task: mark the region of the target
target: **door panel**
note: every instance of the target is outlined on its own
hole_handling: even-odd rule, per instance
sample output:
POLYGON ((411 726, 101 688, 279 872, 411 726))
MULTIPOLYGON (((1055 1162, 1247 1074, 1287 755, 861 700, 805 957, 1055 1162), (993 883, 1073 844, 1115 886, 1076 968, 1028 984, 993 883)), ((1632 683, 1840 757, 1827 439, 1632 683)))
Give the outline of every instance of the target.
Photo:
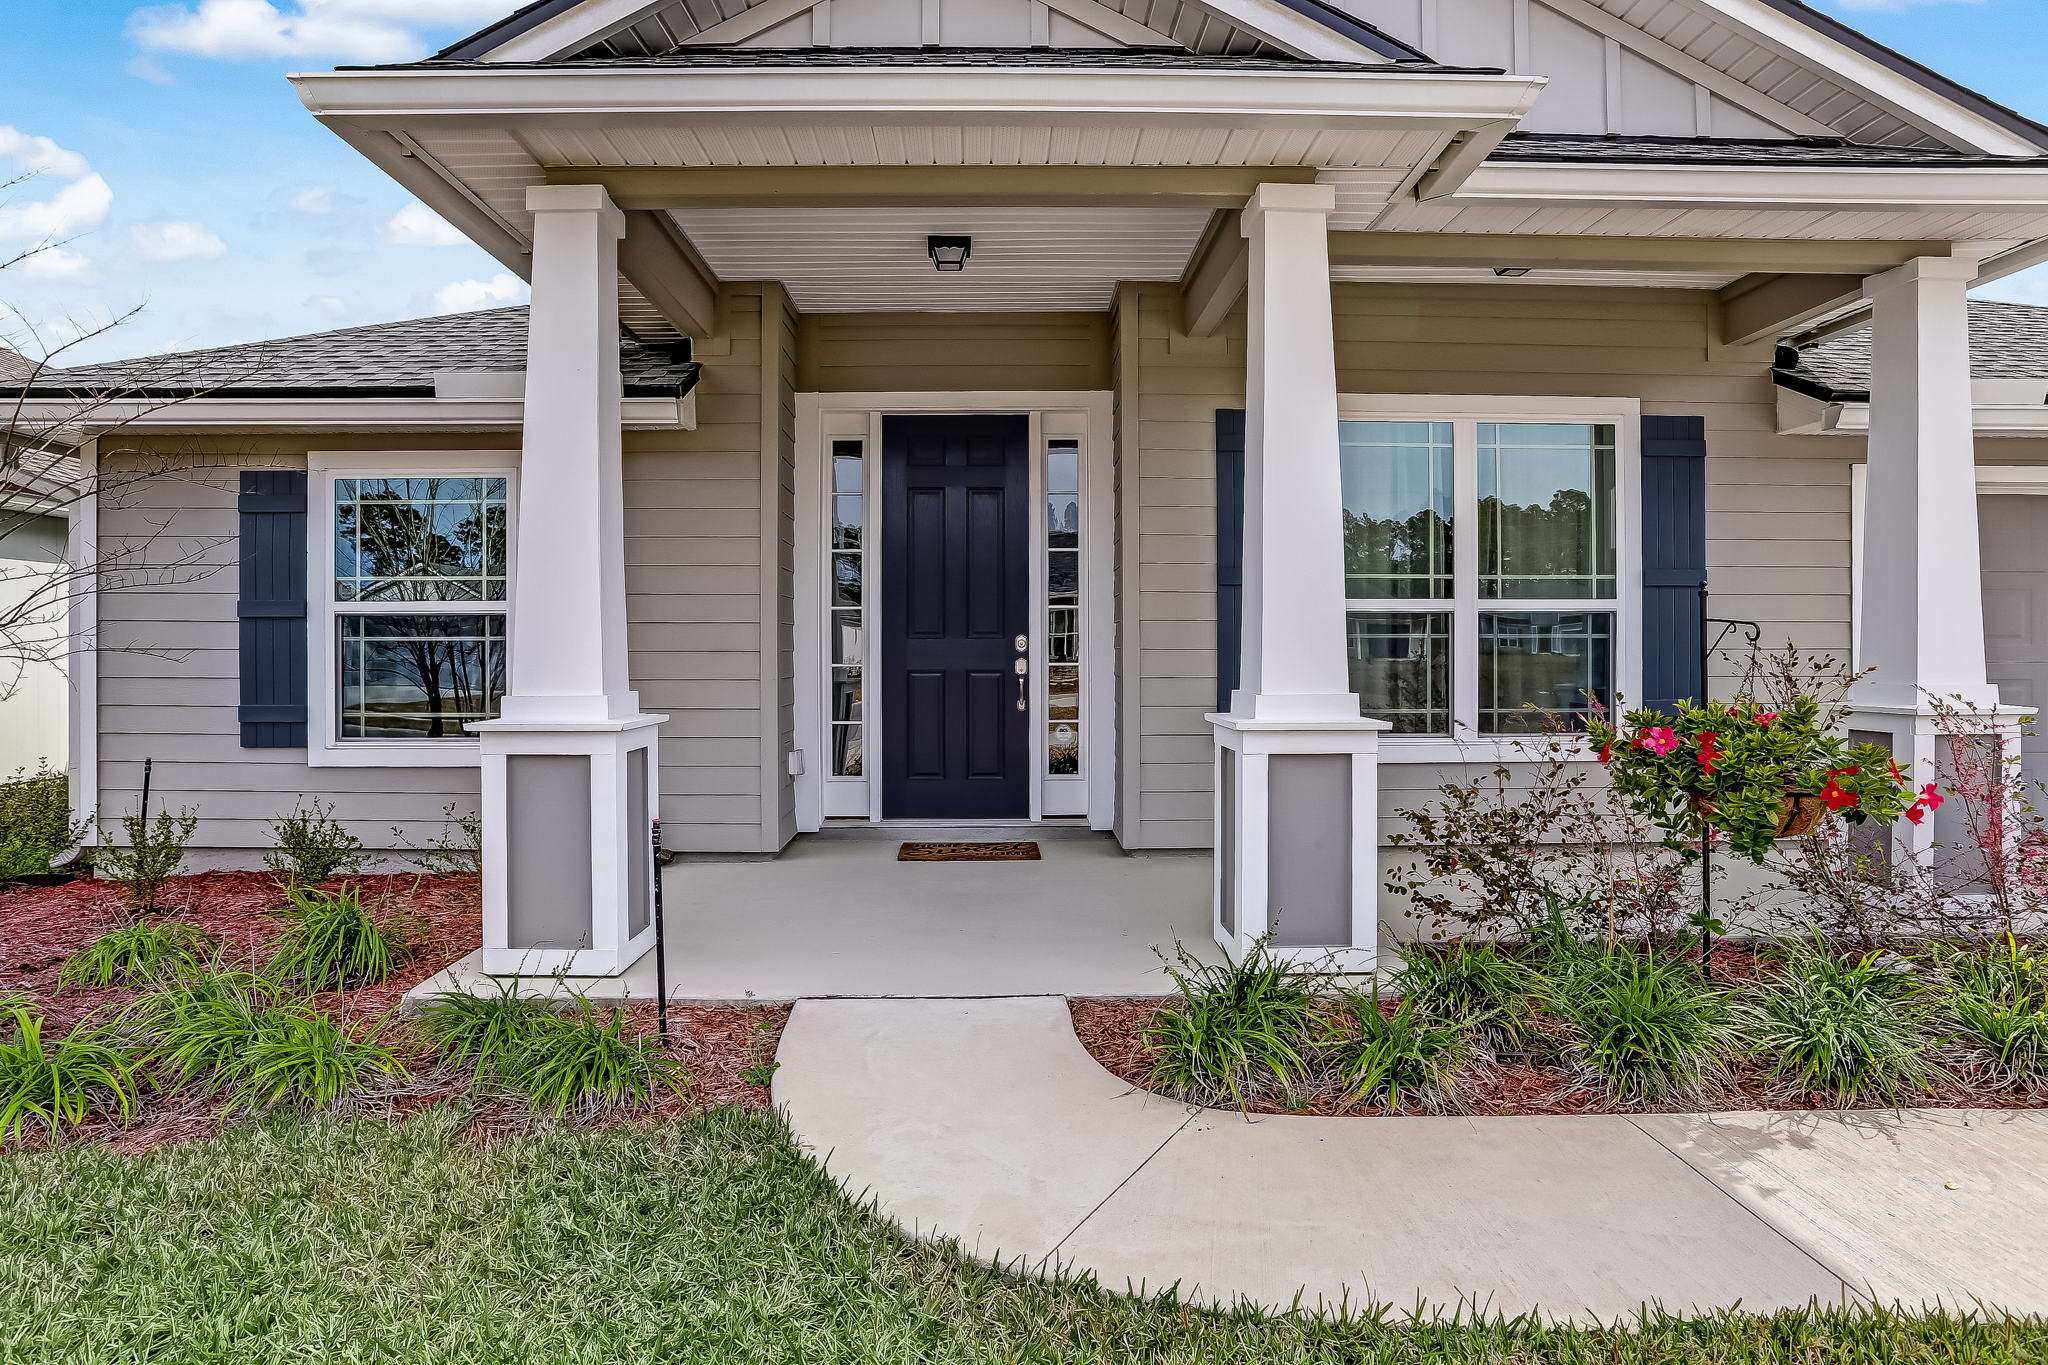
POLYGON ((1029 425, 1024 416, 908 416, 883 419, 882 598, 883 815, 894 818, 1018 818, 1030 814, 1030 712, 1017 701, 1029 695, 1029 676, 1016 674, 1016 637, 1029 635, 1029 425))

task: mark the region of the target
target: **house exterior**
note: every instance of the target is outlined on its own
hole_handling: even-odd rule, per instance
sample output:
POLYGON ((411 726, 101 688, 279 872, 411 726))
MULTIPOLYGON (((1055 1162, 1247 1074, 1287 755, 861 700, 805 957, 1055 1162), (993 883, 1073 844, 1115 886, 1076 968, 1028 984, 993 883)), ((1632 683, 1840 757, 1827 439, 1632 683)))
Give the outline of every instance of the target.
POLYGON ((2041 374, 1971 376, 1968 288, 2048 257, 2048 131, 1788 0, 544 0, 425 61, 295 77, 311 114, 532 284, 531 307, 396 324, 53 376, 29 400, 134 389, 120 445, 95 458, 142 476, 89 512, 88 542, 207 558, 219 568, 106 585, 88 623, 105 647, 79 688, 78 785, 104 816, 129 808, 145 756, 167 801, 195 806, 211 857, 249 860, 272 817, 313 793, 381 845, 424 836, 450 802, 481 809, 486 837, 485 968, 618 973, 650 947, 648 820, 683 852, 760 857, 837 822, 1088 825, 1134 851, 1214 849, 1216 937, 1373 964, 1383 923, 1382 840, 1401 807, 1472 764, 1526 760, 1537 713, 1701 695, 1701 612, 1758 622, 1766 642, 1857 652, 1857 728, 1923 765, 1937 743, 1926 693, 2032 703, 2048 589, 2031 566, 2048 460, 2041 374))
MULTIPOLYGON (((0 440, 0 621, 6 621, 11 648, 0 648, 0 781, 15 773, 64 767, 69 719, 68 689, 64 666, 68 590, 63 576, 68 536, 68 504, 52 492, 71 476, 68 456, 43 454, 43 446, 0 440)), ((0 345, 0 389, 32 380, 40 371, 36 362, 0 345)))

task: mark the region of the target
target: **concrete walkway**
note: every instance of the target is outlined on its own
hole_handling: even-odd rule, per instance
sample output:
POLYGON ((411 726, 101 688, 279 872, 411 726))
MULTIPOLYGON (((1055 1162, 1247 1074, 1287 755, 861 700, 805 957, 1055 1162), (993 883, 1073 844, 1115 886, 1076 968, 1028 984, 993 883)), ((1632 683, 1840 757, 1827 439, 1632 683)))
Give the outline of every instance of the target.
POLYGON ((1254 1118, 1191 1108, 1132 1089, 1098 1066, 1075 1039, 1061 998, 808 1000, 798 1004, 782 1041, 774 1092, 800 1138, 853 1193, 873 1196, 883 1214, 916 1235, 957 1237, 973 1254, 1030 1269, 1093 1271, 1110 1288, 1180 1288, 1212 1299, 1291 1303, 1482 1304, 1496 1311, 1607 1318, 1655 1301, 1677 1311, 1740 1305, 1753 1310, 1856 1298, 2048 1312, 2048 1114, 1986 1111, 1499 1118, 1254 1118))

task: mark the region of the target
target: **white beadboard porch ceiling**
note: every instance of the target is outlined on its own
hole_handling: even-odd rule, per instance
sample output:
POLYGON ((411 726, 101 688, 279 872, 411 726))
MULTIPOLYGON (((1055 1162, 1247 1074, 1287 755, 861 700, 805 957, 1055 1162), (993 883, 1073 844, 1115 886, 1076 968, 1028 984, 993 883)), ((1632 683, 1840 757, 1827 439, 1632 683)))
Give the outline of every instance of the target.
POLYGON ((797 307, 804 312, 917 311, 1057 311, 1106 309, 1118 281, 1178 281, 1209 220, 1204 209, 979 207, 975 208, 731 208, 672 211, 672 218, 722 280, 780 279, 797 307), (926 237, 933 234, 972 236, 972 254, 962 272, 938 273, 927 256, 926 237))

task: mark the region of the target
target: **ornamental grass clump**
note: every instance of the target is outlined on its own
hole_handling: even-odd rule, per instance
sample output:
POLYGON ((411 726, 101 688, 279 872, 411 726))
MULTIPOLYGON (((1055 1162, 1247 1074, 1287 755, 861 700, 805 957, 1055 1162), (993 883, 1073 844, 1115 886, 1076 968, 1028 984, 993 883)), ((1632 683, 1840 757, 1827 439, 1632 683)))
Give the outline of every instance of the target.
POLYGON ((625 1035, 625 1013, 614 1008, 604 1020, 586 1000, 576 1015, 553 1015, 543 1022, 516 1058, 507 1080, 536 1109, 559 1117, 585 1117, 689 1094, 692 1080, 685 1064, 663 1054, 656 1039, 625 1035))
POLYGON ((1227 1103, 1242 1110, 1267 1094, 1291 1095, 1308 1070, 1306 1048, 1315 1021, 1316 1001, 1311 978, 1273 956, 1261 941, 1239 963, 1207 964, 1180 948, 1164 968, 1179 989, 1180 1004, 1155 1013, 1145 1038, 1153 1057, 1153 1081, 1174 1094, 1201 1103, 1227 1103))
POLYGON ((1416 1110, 1443 1112, 1456 1108, 1458 1097, 1457 1076, 1472 1052, 1466 1033, 1451 1023, 1426 1015, 1413 1000, 1402 1000, 1391 1013, 1382 1008, 1376 994, 1351 993, 1338 997, 1325 1019, 1325 1029, 1318 1047, 1318 1061, 1331 1069, 1342 1090, 1344 1109, 1370 1104, 1394 1111, 1416 1110))
POLYGON ((510 1084, 516 1078, 529 1050, 544 1030, 563 1021, 557 1005, 543 997, 521 994, 516 982, 500 982, 492 994, 447 993, 435 996, 420 1007, 413 1023, 438 1056, 484 1081, 510 1084))
POLYGON ((1793 941, 1783 945, 1783 963, 1774 974, 1754 980, 1734 1005, 1738 1028, 1747 1050, 1766 1065, 1770 1076, 1787 1095, 1823 1094, 1845 1105, 1871 1100, 1896 1101, 1932 1090, 1940 1074, 1928 1057, 1932 997, 1902 960, 1876 950, 1851 957, 1836 956, 1818 936, 1811 942, 1793 941))
POLYGON ((286 888, 288 903, 275 912, 288 923, 274 945, 268 972, 281 981, 295 982, 315 991, 381 983, 410 958, 411 948, 403 925, 376 918, 363 906, 360 889, 347 885, 332 892, 295 884, 286 888))
POLYGON ((60 967, 57 984, 62 988, 129 986, 204 972, 214 945, 210 937, 192 925, 176 920, 140 923, 113 930, 69 957, 60 967))
POLYGON ((1648 955, 1622 948, 1604 951, 1586 950, 1555 956, 1534 971, 1531 992, 1544 1011, 1562 1027, 1561 1049, 1584 1083, 1596 1086, 1617 1102, 1653 1102, 1701 1096, 1719 1076, 1729 1040, 1728 1012, 1721 996, 1703 981, 1695 965, 1684 959, 1648 955))
POLYGON ((1503 955, 1495 944, 1460 939, 1438 948, 1413 945, 1391 980, 1399 997, 1425 1015, 1468 1031, 1477 1042, 1494 1051, 1514 1050, 1523 1045, 1529 1033, 1526 1021, 1528 974, 1520 964, 1503 955))
POLYGON ((1992 946, 1971 948, 1943 944, 1934 951, 1939 1008, 1968 1067, 1997 1085, 2030 1084, 2048 1080, 2048 958, 2021 944, 2010 933, 1992 946))
POLYGON ((113 1117, 124 1123, 133 1116, 138 1088, 138 1066, 122 1038, 111 1029, 80 1026, 53 1044, 43 1041, 43 1018, 26 1004, 14 1001, 0 1008, 0 1140, 20 1138, 39 1129, 46 1136, 96 1117, 113 1117))

